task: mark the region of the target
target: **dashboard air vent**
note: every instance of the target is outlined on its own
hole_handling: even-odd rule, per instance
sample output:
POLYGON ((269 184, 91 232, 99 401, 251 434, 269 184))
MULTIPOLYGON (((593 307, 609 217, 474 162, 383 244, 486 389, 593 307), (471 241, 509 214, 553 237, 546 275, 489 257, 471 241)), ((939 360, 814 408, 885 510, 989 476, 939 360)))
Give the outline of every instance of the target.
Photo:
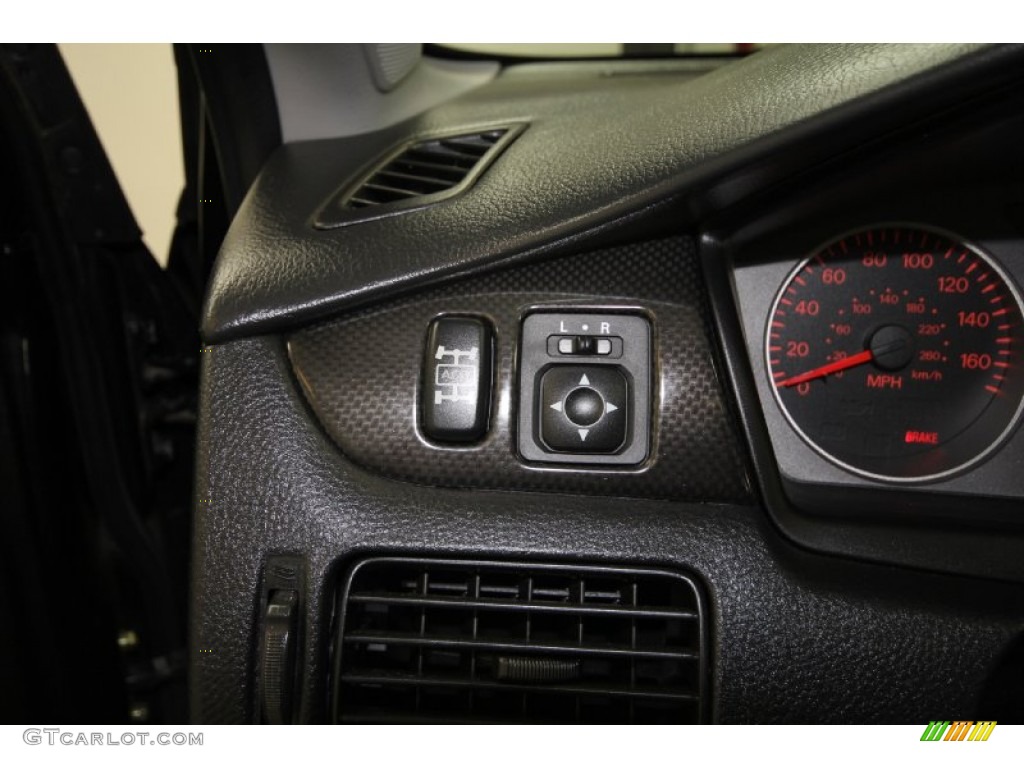
POLYGON ((340 593, 334 652, 333 715, 336 722, 703 723, 704 717, 705 666, 703 614, 700 593, 691 579, 669 571, 461 561, 424 561, 408 559, 371 559, 356 565, 340 593))
POLYGON ((432 138, 405 145, 389 155, 379 163, 356 184, 342 189, 318 213, 314 224, 319 228, 332 228, 418 209, 452 197, 467 190, 498 155, 525 126, 517 124, 470 133, 432 138))

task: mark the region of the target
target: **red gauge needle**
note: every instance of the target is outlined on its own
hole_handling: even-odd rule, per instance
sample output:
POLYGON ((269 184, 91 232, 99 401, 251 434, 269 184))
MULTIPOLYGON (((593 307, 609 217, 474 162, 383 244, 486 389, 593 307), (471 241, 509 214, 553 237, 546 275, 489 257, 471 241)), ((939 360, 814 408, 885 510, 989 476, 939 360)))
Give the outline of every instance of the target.
POLYGON ((792 387, 817 378, 822 377, 870 362, 874 359, 874 352, 869 349, 862 352, 825 365, 781 381, 778 386, 792 387))

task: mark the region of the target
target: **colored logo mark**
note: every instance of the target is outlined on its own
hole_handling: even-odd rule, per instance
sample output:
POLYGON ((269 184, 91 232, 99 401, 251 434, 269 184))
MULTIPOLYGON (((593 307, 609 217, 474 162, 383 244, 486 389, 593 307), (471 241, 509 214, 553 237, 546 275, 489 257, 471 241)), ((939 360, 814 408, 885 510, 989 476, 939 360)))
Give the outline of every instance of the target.
POLYGON ((998 722, 995 721, 930 721, 921 737, 920 741, 987 741, 998 722))

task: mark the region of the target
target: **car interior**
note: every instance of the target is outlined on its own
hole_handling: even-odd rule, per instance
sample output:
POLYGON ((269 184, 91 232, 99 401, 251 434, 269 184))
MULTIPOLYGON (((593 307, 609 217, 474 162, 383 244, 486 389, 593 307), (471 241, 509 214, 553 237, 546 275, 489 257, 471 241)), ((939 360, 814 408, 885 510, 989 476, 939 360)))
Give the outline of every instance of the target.
POLYGON ((167 267, 153 259, 56 45, 0 45, 0 396, 0 512, 4 525, 3 722, 259 724, 452 723, 858 724, 980 720, 1024 724, 1024 45, 845 44, 697 47, 625 44, 617 57, 555 58, 441 44, 175 44, 185 178, 167 267))

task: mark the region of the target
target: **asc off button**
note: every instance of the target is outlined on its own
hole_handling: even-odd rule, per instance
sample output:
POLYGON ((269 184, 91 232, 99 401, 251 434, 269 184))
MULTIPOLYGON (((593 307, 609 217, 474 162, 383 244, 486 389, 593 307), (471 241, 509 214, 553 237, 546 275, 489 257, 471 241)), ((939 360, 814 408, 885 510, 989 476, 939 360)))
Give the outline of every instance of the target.
POLYGON ((420 400, 423 432, 428 438, 443 442, 473 442, 483 436, 487 430, 490 406, 491 384, 492 336, 490 326, 480 319, 463 317, 436 318, 429 327, 424 363, 423 383, 420 400))

